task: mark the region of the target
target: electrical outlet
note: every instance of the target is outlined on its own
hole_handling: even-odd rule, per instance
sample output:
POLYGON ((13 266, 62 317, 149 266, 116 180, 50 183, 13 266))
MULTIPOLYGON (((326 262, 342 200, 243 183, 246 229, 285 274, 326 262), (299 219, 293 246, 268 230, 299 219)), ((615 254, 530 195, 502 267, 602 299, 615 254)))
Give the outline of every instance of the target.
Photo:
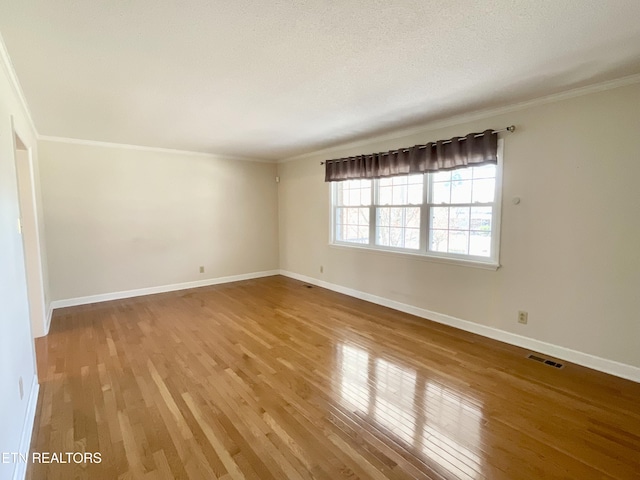
POLYGON ((524 311, 519 311, 518 314, 518 323, 523 324, 527 324, 528 322, 528 312, 524 311))
POLYGON ((22 400, 24 395, 23 380, 21 376, 19 379, 19 387, 20 399, 22 400))
POLYGON ((322 264, 320 267, 320 273, 323 273, 324 270, 322 264))
POLYGON ((205 271, 205 267, 204 266, 200 266, 199 268, 199 272, 202 273, 206 272, 205 271))

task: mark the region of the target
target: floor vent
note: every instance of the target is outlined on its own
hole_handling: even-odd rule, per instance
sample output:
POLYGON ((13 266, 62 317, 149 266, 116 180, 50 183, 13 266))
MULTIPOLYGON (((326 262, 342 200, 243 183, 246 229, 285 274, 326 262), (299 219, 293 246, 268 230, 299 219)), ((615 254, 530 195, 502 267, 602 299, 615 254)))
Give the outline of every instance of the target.
POLYGON ((533 354, 529 354, 527 358, 553 367, 558 368, 558 369, 563 368, 564 364, 557 362, 537 356, 533 354))

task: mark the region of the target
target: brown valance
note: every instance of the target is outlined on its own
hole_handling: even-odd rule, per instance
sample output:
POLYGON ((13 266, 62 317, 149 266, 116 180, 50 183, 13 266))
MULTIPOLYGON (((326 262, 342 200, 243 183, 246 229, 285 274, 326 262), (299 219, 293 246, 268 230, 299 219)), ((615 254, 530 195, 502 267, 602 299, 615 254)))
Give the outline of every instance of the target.
POLYGON ((387 152, 362 155, 325 161, 325 181, 329 182, 353 179, 376 178, 429 172, 441 170, 450 170, 472 166, 497 163, 497 133, 493 130, 487 130, 481 133, 471 133, 463 137, 455 137, 449 140, 443 140, 387 152))

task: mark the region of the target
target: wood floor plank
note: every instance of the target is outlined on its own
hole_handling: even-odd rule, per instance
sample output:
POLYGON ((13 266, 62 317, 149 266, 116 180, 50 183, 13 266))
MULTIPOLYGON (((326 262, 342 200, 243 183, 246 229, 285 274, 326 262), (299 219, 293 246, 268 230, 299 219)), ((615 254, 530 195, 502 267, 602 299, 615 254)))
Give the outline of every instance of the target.
POLYGON ((36 341, 41 387, 31 448, 32 452, 101 452, 102 463, 29 464, 27 479, 214 479, 231 480, 394 479, 447 480, 640 479, 640 385, 568 363, 559 370, 528 360, 522 349, 292 280, 278 276, 267 278, 56 310, 49 335, 36 341))

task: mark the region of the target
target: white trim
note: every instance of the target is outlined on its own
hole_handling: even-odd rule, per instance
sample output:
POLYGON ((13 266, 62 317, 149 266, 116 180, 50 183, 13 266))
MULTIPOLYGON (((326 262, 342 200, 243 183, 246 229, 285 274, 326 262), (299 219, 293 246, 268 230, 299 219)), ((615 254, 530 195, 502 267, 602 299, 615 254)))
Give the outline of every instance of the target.
POLYGON ((21 86, 11 60, 1 33, 0 34, 0 61, 7 75, 9 82, 13 88, 15 93, 27 119, 29 125, 34 136, 37 137, 38 133, 21 86))
POLYGON ((536 352, 543 353, 567 361, 636 382, 640 382, 640 368, 545 342, 444 314, 424 309, 360 291, 307 276, 284 270, 280 270, 281 275, 341 293, 347 295, 446 325, 536 352))
POLYGON ((23 143, 21 133, 15 124, 15 118, 11 117, 13 150, 16 173, 20 171, 19 164, 26 161, 28 170, 28 177, 18 181, 18 197, 20 209, 21 232, 23 243, 23 252, 25 260, 25 272, 28 286, 27 290, 30 310, 31 333, 34 338, 46 335, 46 315, 44 278, 42 269, 43 263, 42 258, 40 229, 38 212, 37 191, 35 178, 34 147, 25 145, 19 146, 16 142, 17 138, 23 143), (26 153, 27 159, 19 159, 19 152, 26 153), (24 203, 25 192, 28 198, 24 203), (31 222, 26 221, 31 217, 31 222))
POLYGON ((350 251, 354 251, 386 256, 404 256, 414 260, 453 265, 464 267, 468 267, 494 271, 498 270, 502 266, 498 263, 493 263, 474 260, 441 256, 430 254, 417 253, 407 250, 392 249, 377 246, 375 247, 370 247, 363 244, 335 243, 330 242, 327 247, 341 250, 350 251))
POLYGON ((495 183, 495 190, 494 205, 491 228, 492 236, 492 259, 499 269, 500 261, 500 240, 502 236, 501 229, 502 222, 503 186, 504 162, 504 139, 499 137, 497 145, 497 159, 495 183))
POLYGON ((45 141, 77 145, 125 149, 170 154, 177 154, 181 155, 203 157, 207 158, 223 160, 244 161, 275 164, 277 161, 266 159, 214 154, 212 153, 155 147, 99 141, 81 139, 65 137, 42 135, 38 135, 38 141, 45 141))
MULTIPOLYGON (((28 401, 18 452, 22 454, 29 455, 36 413, 39 389, 37 374, 33 376, 30 395, 28 401)), ((25 480, 27 468, 27 463, 19 461, 15 465, 12 480, 25 480)))
POLYGON ((47 308, 47 314, 45 326, 44 336, 48 335, 50 327, 52 317, 53 313, 53 305, 50 303, 47 308))
POLYGON ((279 160, 278 163, 285 163, 305 159, 319 155, 329 156, 334 153, 357 147, 365 147, 373 142, 391 141, 400 139, 410 135, 428 133, 433 130, 454 126, 465 123, 523 110, 528 108, 564 100, 589 94, 640 83, 640 74, 634 74, 621 78, 577 88, 500 107, 478 110, 424 123, 420 125, 395 130, 387 134, 379 135, 371 135, 366 138, 308 152, 279 160))
POLYGON ((277 275, 281 272, 278 270, 265 271, 221 277, 203 280, 145 288, 80 297, 67 299, 57 300, 51 302, 51 309, 75 306, 108 301, 175 291, 240 281, 277 275))

